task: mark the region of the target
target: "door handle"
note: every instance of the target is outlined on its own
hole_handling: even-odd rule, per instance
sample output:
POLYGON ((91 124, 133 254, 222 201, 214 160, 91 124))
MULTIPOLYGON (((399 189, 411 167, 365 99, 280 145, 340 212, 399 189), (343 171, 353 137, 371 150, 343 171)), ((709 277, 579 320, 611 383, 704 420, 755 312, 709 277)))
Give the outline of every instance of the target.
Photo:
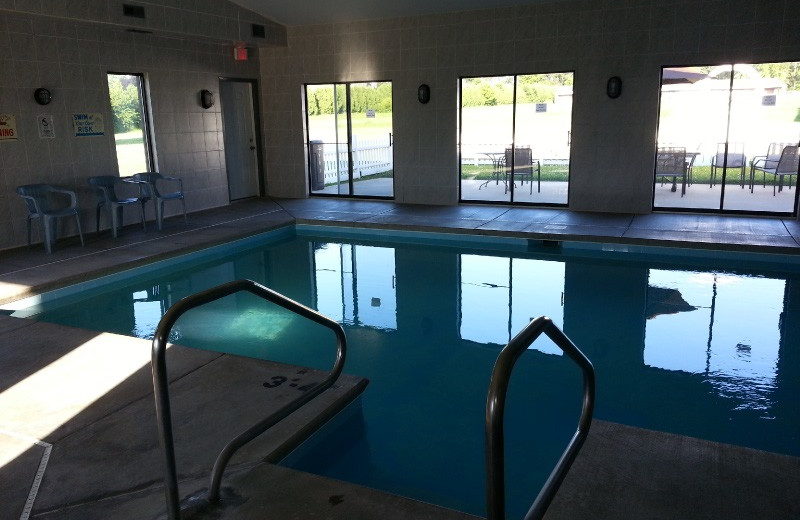
POLYGON ((254 150, 257 148, 254 146, 250 146, 249 148, 250 150, 254 150))

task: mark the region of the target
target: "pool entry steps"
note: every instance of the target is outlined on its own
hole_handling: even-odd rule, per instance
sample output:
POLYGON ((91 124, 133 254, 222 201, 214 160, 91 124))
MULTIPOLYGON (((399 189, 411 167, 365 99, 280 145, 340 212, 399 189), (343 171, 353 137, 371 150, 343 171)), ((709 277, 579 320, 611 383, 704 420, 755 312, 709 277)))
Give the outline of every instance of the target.
POLYGON ((250 280, 240 280, 227 283, 187 297, 179 301, 166 312, 160 321, 153 340, 152 355, 153 382, 160 443, 164 459, 165 483, 168 516, 170 520, 180 519, 180 502, 169 394, 169 384, 166 361, 167 342, 174 326, 180 316, 192 309, 233 294, 244 291, 251 293, 331 330, 336 337, 337 351, 333 368, 321 382, 311 385, 295 399, 287 403, 230 441, 219 454, 214 464, 207 497, 208 502, 212 504, 219 501, 221 480, 226 466, 235 452, 332 386, 340 376, 344 365, 346 353, 346 339, 343 328, 336 322, 311 309, 257 283, 250 280))
MULTIPOLYGON (((194 517, 217 508, 220 501, 222 476, 228 463, 237 451, 333 386, 342 373, 346 356, 346 337, 343 329, 339 323, 287 297, 251 280, 237 280, 185 297, 168 309, 157 326, 152 344, 152 375, 160 444, 162 451, 168 520, 180 520, 182 512, 178 481, 166 359, 167 344, 174 325, 183 314, 190 310, 240 292, 248 292, 331 330, 336 337, 337 351, 333 368, 322 381, 308 385, 300 396, 290 401, 237 436, 225 446, 215 460, 207 493, 193 494, 183 501, 183 511, 194 517)), ((545 334, 581 369, 583 376, 583 405, 577 429, 524 519, 541 520, 578 454, 588 434, 591 425, 595 396, 595 374, 591 362, 549 318, 542 316, 533 320, 503 348, 492 373, 486 407, 486 458, 487 520, 505 520, 505 492, 503 419, 507 391, 514 364, 541 334, 545 334)), ((335 505, 335 496, 331 496, 331 504, 335 505)))

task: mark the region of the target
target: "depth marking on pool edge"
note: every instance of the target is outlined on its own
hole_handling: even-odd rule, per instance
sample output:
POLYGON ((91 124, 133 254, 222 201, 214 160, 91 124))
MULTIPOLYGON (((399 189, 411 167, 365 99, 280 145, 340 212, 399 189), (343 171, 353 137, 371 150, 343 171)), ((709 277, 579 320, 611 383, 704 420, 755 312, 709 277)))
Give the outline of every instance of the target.
POLYGON ((26 441, 44 448, 44 452, 42 456, 24 507, 19 520, 28 520, 32 511, 33 506, 47 466, 52 449, 52 444, 40 440, 26 435, 13 432, 4 429, 0 429, 0 434, 26 441))

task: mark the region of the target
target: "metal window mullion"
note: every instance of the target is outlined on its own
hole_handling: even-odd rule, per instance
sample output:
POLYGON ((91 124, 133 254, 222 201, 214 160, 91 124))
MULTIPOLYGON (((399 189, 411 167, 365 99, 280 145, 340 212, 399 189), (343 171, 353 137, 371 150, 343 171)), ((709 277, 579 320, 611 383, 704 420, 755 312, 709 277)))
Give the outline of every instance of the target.
POLYGON ((516 147, 516 119, 517 95, 516 95, 518 76, 514 75, 512 94, 512 134, 511 153, 510 180, 511 181, 510 188, 510 203, 514 203, 514 198, 515 192, 514 188, 515 186, 514 179, 516 147))
POLYGON ((722 169, 721 190, 719 208, 720 213, 724 210, 724 202, 726 186, 727 166, 730 134, 732 101, 735 70, 735 65, 731 64, 731 75, 729 83, 729 95, 727 116, 726 131, 724 146, 724 153, 722 169))
POLYGON ((350 83, 346 83, 346 110, 347 126, 348 148, 348 175, 349 195, 354 196, 353 175, 353 158, 352 141, 353 143, 352 134, 352 113, 350 83))

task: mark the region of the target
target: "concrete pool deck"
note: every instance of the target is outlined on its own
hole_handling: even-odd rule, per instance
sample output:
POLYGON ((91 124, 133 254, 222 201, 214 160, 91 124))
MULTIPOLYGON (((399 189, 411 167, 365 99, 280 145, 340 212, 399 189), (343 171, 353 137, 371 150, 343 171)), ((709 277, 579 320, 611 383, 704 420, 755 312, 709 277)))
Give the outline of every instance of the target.
MULTIPOLYGON (((164 510, 149 374, 149 341, 0 316, 0 458, 0 518, 20 518, 47 444, 53 447, 30 518, 158 518, 164 510)), ((46 290, 294 223, 323 224, 524 237, 549 240, 580 240, 788 254, 800 254, 800 225, 792 220, 665 214, 642 215, 591 215, 563 210, 464 205, 449 207, 408 206, 388 202, 314 198, 306 200, 255 200, 190 215, 188 227, 181 219, 167 219, 163 232, 128 226, 116 241, 106 232, 99 238, 90 233, 85 249, 67 239, 58 243, 54 255, 46 255, 40 246, 3 252, 0 256, 0 301, 7 302, 46 290)), ((694 518, 796 518, 800 516, 800 459, 615 424, 596 420, 584 449, 547 514, 547 519, 694 518)), ((224 518, 359 518, 473 518, 463 514, 261 462, 270 448, 258 441, 235 466, 225 485, 247 501, 218 513, 224 518)), ((246 366, 235 370, 228 356, 174 348, 176 393, 188 403, 193 390, 210 381, 227 382, 226 374, 248 373, 246 366)), ((207 465, 218 449, 199 442, 196 455, 182 455, 191 463, 182 482, 183 495, 206 486, 207 465)), ((230 408, 231 417, 251 417, 246 409, 230 408)), ((348 378, 347 389, 361 386, 357 378, 348 378)))

